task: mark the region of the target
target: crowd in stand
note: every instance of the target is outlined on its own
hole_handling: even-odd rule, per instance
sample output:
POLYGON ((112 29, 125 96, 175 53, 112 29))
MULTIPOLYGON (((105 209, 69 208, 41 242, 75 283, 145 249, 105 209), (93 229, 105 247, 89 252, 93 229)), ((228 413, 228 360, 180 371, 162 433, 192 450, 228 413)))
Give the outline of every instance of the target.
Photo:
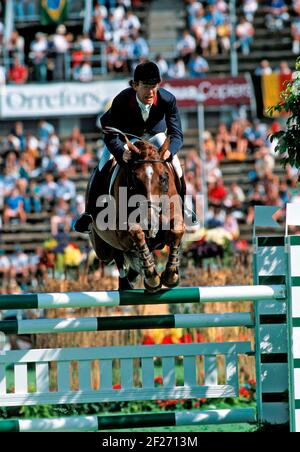
MULTIPOLYGON (((74 128, 69 137, 61 139, 56 132, 52 124, 44 120, 40 120, 35 135, 25 128, 21 121, 16 122, 12 130, 1 142, 0 155, 0 209, 1 213, 0 218, 1 228, 13 224, 26 225, 32 216, 39 217, 45 211, 50 219, 51 236, 55 238, 55 248, 57 253, 64 253, 70 242, 69 235, 74 221, 84 210, 84 196, 76 191, 75 183, 71 180, 77 171, 83 175, 88 175, 95 162, 100 155, 102 147, 91 149, 86 145, 84 136, 78 128, 74 128)), ((33 264, 38 270, 38 264, 42 258, 47 260, 43 253, 38 250, 33 256, 26 256, 18 247, 12 258, 11 265, 9 265, 10 258, 6 256, 0 256, 0 275, 11 280, 16 271, 14 262, 19 262, 19 273, 26 281, 33 270, 33 264)))
MULTIPOLYGON (((257 120, 251 122, 244 118, 236 118, 229 127, 224 123, 219 123, 217 133, 205 132, 204 143, 204 148, 206 156, 205 169, 208 188, 208 198, 210 207, 206 225, 209 228, 221 227, 231 234, 233 240, 237 240, 239 236, 239 222, 243 221, 250 225, 254 219, 254 205, 275 205, 282 209, 277 217, 281 220, 284 216, 284 210, 286 202, 299 202, 298 170, 288 167, 281 176, 276 175, 275 158, 275 142, 271 143, 269 136, 280 129, 280 123, 276 120, 269 125, 257 120), (239 181, 233 182, 229 188, 225 186, 220 164, 224 159, 243 160, 251 156, 254 161, 254 168, 249 170, 248 177, 251 187, 245 191, 239 181)), ((201 165, 200 160, 197 165, 201 165)))
MULTIPOLYGON (((42 82, 49 80, 75 80, 88 83, 97 75, 107 72, 114 73, 131 73, 137 63, 149 58, 149 45, 142 31, 142 25, 134 9, 142 3, 136 0, 95 0, 90 31, 76 36, 64 25, 60 25, 52 35, 46 33, 41 29, 30 42, 15 29, 6 43, 4 39, 4 25, 0 22, 0 55, 4 52, 10 68, 0 65, 0 83, 24 83, 28 80, 42 82), (25 53, 25 48, 30 50, 25 53)), ((232 23, 229 12, 229 2, 225 0, 186 0, 187 27, 182 33, 174 49, 175 57, 172 62, 161 55, 155 57, 164 78, 202 77, 209 71, 208 57, 221 53, 229 54, 232 38, 232 23)), ((292 49, 295 54, 299 54, 300 44, 300 7, 299 0, 292 0, 291 13, 285 0, 267 0, 260 4, 255 0, 241 0, 238 4, 238 19, 234 30, 235 45, 243 55, 248 55, 255 35, 254 17, 259 7, 265 18, 265 26, 272 32, 280 32, 289 20, 291 24, 292 49)), ((15 1, 15 14, 18 19, 35 13, 33 0, 15 1)))

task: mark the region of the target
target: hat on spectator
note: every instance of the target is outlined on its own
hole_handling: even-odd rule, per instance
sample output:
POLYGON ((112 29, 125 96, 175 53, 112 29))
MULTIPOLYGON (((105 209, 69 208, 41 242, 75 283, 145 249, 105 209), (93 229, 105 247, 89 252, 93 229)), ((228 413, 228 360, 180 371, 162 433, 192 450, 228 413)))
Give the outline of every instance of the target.
POLYGON ((144 83, 151 84, 156 84, 161 82, 161 78, 159 69, 157 65, 153 62, 149 61, 149 62, 142 63, 136 66, 136 68, 134 72, 134 82, 138 82, 140 81, 144 83))
POLYGON ((56 32, 59 34, 65 34, 66 32, 66 28, 64 24, 60 24, 56 29, 56 32))

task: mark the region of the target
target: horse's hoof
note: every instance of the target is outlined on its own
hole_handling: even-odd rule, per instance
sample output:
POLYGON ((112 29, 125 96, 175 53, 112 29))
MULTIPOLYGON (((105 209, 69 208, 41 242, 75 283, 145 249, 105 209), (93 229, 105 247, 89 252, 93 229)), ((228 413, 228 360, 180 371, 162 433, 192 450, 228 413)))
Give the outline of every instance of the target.
POLYGON ((125 278, 119 278, 119 291, 129 290, 133 290, 134 288, 134 287, 129 281, 127 277, 123 277, 125 278))
POLYGON ((150 293, 155 293, 157 292, 161 289, 162 285, 160 281, 160 284, 158 286, 154 287, 147 284, 145 280, 144 281, 144 286, 146 291, 150 293))
POLYGON ((161 281, 162 285, 169 288, 173 288, 177 287, 180 283, 180 277, 178 273, 169 273, 166 271, 164 271, 161 276, 161 281))

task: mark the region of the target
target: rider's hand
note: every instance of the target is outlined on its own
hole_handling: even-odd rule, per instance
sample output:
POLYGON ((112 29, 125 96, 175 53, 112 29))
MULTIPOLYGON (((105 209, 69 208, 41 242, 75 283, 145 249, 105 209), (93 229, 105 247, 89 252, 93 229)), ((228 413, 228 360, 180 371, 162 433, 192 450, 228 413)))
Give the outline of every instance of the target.
POLYGON ((123 161, 126 163, 128 163, 129 159, 130 161, 132 157, 132 152, 130 150, 126 149, 125 150, 123 154, 123 161))
POLYGON ((164 153, 163 158, 163 160, 167 160, 171 155, 170 151, 168 150, 164 153))

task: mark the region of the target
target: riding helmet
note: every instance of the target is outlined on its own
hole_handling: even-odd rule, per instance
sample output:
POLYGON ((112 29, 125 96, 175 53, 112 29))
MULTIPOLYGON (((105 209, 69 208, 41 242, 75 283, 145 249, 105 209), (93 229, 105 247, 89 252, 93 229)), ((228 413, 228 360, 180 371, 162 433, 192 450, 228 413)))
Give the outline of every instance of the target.
POLYGON ((152 85, 157 84, 161 82, 161 78, 159 69, 157 65, 153 62, 150 61, 138 64, 134 72, 134 82, 138 83, 140 81, 147 84, 152 85))

